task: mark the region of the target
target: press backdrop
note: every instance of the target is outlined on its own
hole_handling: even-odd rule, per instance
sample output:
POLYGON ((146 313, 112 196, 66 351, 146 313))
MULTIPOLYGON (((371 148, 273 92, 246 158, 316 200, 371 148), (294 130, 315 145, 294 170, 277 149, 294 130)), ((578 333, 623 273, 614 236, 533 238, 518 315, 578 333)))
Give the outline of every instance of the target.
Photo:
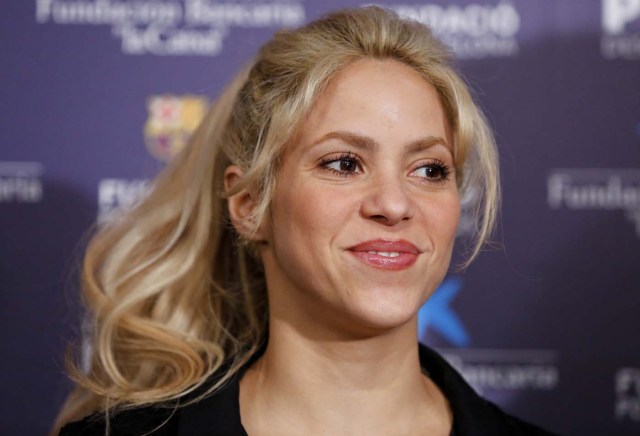
MULTIPOLYGON (((439 348, 478 390, 511 412, 567 435, 640 435, 640 0, 506 0, 444 1, 380 3, 429 25, 458 52, 458 63, 498 135, 504 198, 496 248, 483 254, 465 273, 450 273, 420 316, 420 339, 439 348)), ((63 372, 63 350, 78 328, 77 266, 90 226, 117 207, 128 204, 144 191, 145 184, 183 144, 202 113, 234 73, 277 28, 301 24, 335 8, 363 4, 357 1, 235 0, 4 0, 0 19, 0 333, 2 340, 0 434, 45 434, 70 386, 63 372)), ((463 219, 460 234, 469 231, 463 219)))

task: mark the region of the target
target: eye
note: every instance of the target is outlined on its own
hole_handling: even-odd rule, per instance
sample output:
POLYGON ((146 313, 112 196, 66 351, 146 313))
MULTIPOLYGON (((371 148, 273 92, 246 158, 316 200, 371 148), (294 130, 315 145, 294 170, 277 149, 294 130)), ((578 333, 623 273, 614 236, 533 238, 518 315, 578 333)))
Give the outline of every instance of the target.
POLYGON ((451 173, 450 168, 442 162, 438 160, 434 160, 417 168, 411 172, 411 176, 412 175, 423 178, 430 182, 444 182, 448 180, 451 173))
POLYGON ((338 156, 331 156, 321 161, 321 166, 325 169, 341 176, 348 176, 352 174, 362 173, 362 167, 357 156, 351 153, 346 153, 338 156))

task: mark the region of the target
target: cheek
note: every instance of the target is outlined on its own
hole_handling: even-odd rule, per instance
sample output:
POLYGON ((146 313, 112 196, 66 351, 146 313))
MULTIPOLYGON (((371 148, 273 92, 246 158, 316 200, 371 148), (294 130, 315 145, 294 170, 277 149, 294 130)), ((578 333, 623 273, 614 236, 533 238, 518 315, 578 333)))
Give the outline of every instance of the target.
POLYGON ((288 221, 288 226, 294 226, 295 230, 302 233, 303 238, 310 239, 317 235, 333 234, 344 225, 346 220, 353 212, 353 207, 348 195, 343 191, 310 181, 296 184, 294 189, 289 189, 284 198, 286 205, 284 218, 288 221))
POLYGON ((456 235, 461 210, 458 196, 456 192, 455 194, 444 196, 432 204, 425 213, 432 232, 437 241, 433 241, 442 245, 448 245, 451 249, 456 235))

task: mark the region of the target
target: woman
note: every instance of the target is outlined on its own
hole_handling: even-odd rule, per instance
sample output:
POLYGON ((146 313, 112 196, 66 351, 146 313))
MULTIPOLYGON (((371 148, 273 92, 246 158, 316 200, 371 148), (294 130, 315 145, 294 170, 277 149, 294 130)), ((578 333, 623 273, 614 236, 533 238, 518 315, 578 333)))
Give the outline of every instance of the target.
POLYGON ((83 277, 84 299, 94 320, 89 368, 72 372, 78 386, 59 416, 59 425, 93 414, 63 427, 62 434, 384 434, 546 434, 506 414, 482 399, 433 351, 417 345, 416 313, 448 271, 460 210, 460 199, 472 186, 476 192, 477 234, 468 261, 475 257, 492 229, 498 201, 497 155, 490 131, 460 77, 451 69, 447 50, 423 25, 403 20, 378 7, 340 11, 296 30, 279 32, 225 91, 201 125, 188 148, 159 177, 149 195, 134 209, 97 233, 85 256, 83 277))

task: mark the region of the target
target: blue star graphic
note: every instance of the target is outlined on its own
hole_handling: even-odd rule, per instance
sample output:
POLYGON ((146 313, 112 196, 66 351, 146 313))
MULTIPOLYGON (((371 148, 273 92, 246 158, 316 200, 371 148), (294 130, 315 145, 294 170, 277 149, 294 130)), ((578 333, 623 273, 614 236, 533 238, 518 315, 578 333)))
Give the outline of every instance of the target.
POLYGON ((418 331, 420 342, 426 343, 427 329, 430 328, 436 331, 455 346, 462 347, 466 346, 470 343, 470 339, 462 322, 449 306, 450 302, 460 289, 463 281, 457 277, 448 277, 443 282, 419 311, 418 316, 418 331))

